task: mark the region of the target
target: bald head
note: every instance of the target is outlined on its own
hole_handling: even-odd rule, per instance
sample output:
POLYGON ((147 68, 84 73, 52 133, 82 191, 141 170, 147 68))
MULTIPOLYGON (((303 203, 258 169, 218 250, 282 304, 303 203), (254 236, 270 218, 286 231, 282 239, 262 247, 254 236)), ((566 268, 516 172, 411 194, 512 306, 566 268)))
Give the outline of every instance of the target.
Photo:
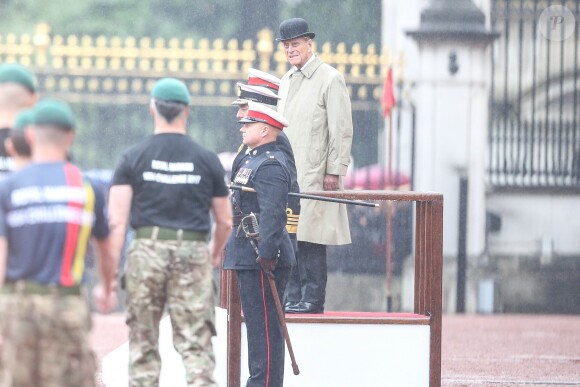
POLYGON ((21 110, 32 107, 36 102, 36 94, 32 91, 21 84, 14 82, 7 82, 5 83, 0 83, 0 128, 8 128, 12 126, 16 117, 21 110))

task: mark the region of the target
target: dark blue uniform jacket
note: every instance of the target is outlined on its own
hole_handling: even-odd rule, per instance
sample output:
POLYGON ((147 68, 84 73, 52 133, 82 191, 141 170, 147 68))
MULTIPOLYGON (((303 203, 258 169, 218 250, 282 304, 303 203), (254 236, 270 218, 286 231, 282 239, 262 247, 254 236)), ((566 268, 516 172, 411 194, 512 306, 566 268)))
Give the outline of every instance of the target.
MULTIPOLYGON (((277 138, 276 144, 279 150, 285 155, 286 165, 290 174, 291 183, 290 192, 297 193, 301 192, 297 181, 297 171, 292 147, 287 136, 283 131, 277 138)), ((247 146, 245 144, 238 153, 233 162, 232 169, 232 182, 235 177, 235 172, 245 160, 248 155, 246 155, 247 146)), ((288 197, 288 208, 291 209, 293 214, 298 215, 300 212, 300 199, 296 197, 288 197)))
MULTIPOLYGON (((272 259, 279 258, 278 265, 288 267, 294 265, 295 259, 291 242, 285 227, 287 218, 286 213, 288 195, 291 185, 291 179, 284 155, 275 143, 269 143, 252 150, 233 172, 233 184, 255 188, 256 193, 234 190, 232 197, 234 204, 234 215, 255 213, 259 214, 259 228, 260 240, 257 244, 260 256, 266 259, 272 259)), ((257 255, 249 240, 243 232, 237 233, 237 226, 232 232, 226 246, 226 253, 224 263, 224 269, 260 269, 259 265, 255 262, 257 255)))

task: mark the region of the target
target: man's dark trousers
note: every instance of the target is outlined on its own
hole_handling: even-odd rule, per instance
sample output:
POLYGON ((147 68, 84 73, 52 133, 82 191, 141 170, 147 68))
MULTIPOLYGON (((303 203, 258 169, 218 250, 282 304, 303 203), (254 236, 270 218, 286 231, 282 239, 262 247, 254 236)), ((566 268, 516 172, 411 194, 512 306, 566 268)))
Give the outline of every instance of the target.
POLYGON ((293 269, 288 287, 287 302, 308 302, 323 307, 325 302, 327 279, 327 258, 326 245, 307 242, 298 241, 297 264, 293 269))
MULTIPOLYGON (((245 387, 283 387, 285 349, 285 342, 268 279, 265 273, 261 270, 237 270, 242 308, 247 328, 248 356, 250 376, 245 387)), ((282 299, 290 273, 290 268, 278 267, 274 272, 276 285, 279 296, 282 299)), ((283 306, 283 299, 279 300, 283 306)))

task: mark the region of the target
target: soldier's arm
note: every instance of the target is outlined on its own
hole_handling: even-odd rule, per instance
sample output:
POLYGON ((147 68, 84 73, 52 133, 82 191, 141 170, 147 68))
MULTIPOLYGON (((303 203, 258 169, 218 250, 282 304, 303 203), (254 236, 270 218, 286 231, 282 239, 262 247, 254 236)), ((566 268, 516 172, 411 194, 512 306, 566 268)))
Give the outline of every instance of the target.
POLYGON ((114 185, 110 188, 109 195, 108 213, 110 233, 109 240, 109 245, 111 253, 115 262, 119 262, 124 246, 130 212, 133 193, 133 188, 129 185, 114 185))
POLYGON ((110 241, 110 237, 105 239, 96 239, 95 247, 97 251, 98 258, 98 267, 105 292, 109 293, 115 290, 115 281, 118 262, 111 253, 110 241))
POLYGON ((96 239, 94 245, 97 257, 97 267, 100 275, 101 283, 100 287, 96 287, 94 291, 95 303, 98 309, 102 313, 108 313, 116 307, 116 275, 118 264, 118 260, 113 256, 110 244, 110 237, 103 239, 96 239))
POLYGON ((259 228, 260 238, 260 242, 258 247, 260 257, 267 259, 275 259, 278 253, 280 242, 286 222, 286 209, 288 190, 288 176, 280 164, 276 161, 272 160, 261 165, 254 180, 260 214, 259 228))
POLYGON ((93 289, 93 294, 97 308, 100 312, 105 313, 109 312, 114 309, 117 303, 116 290, 116 275, 119 259, 113 254, 111 243, 111 236, 108 219, 106 211, 104 192, 100 190, 95 190, 95 220, 92 231, 93 241, 93 245, 95 249, 97 269, 100 276, 100 284, 93 289))
POLYGON ((214 221, 210 243, 210 252, 213 258, 214 267, 218 267, 220 255, 231 232, 232 226, 232 211, 230 201, 228 196, 224 197, 214 197, 212 200, 211 211, 214 218, 214 221))
POLYGON ((233 222, 231 204, 229 198, 229 190, 226 185, 224 180, 225 172, 216 154, 210 151, 209 156, 209 165, 212 171, 212 201, 210 209, 212 213, 214 220, 211 237, 209 245, 210 254, 212 255, 214 267, 218 267, 220 255, 231 232, 233 222))
POLYGON ((0 289, 2 289, 5 279, 6 268, 7 260, 7 252, 8 254, 7 242, 6 238, 2 235, 0 238, 0 289))

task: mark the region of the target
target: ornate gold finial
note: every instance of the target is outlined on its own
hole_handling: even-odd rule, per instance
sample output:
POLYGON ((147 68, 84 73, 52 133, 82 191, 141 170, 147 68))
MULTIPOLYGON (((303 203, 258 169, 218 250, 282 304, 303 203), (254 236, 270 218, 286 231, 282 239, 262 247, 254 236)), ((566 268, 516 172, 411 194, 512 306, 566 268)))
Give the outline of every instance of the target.
POLYGON ((241 72, 247 72, 250 67, 251 67, 256 55, 253 48, 253 44, 252 40, 244 40, 242 44, 243 49, 240 56, 241 66, 241 72))
POLYGON ((36 55, 35 59, 36 65, 41 66, 45 66, 47 63, 47 49, 50 43, 50 38, 49 34, 50 30, 50 26, 46 23, 41 23, 36 26, 36 30, 33 39, 33 43, 36 48, 36 55))
POLYGON ((386 69, 392 65, 392 55, 390 49, 386 47, 384 47, 382 51, 381 58, 380 57, 381 63, 385 69, 386 69))
POLYGON ((43 47, 46 48, 49 44, 50 42, 50 38, 49 34, 50 30, 50 26, 46 23, 43 22, 36 25, 35 32, 33 40, 35 46, 39 47, 43 47))
POLYGON ((351 67, 350 72, 351 76, 357 77, 361 75, 361 71, 360 71, 362 63, 363 63, 363 56, 361 52, 361 47, 359 43, 355 43, 352 47, 351 50, 350 61, 351 67))
POLYGON ((346 51, 346 44, 343 42, 341 42, 337 45, 335 59, 336 63, 336 67, 338 71, 344 74, 346 73, 346 65, 348 62, 348 55, 346 51))
POLYGON ((228 57, 227 66, 227 71, 230 73, 237 73, 238 69, 238 40, 234 39, 230 39, 227 44, 227 59, 228 57))
POLYGON ((376 47, 374 44, 370 44, 367 48, 367 53, 364 57, 364 62, 366 65, 366 76, 370 77, 374 77, 377 73, 376 65, 379 65, 380 59, 376 52, 376 47))
POLYGON ((402 83, 404 78, 404 70, 406 59, 404 51, 402 49, 398 51, 397 59, 397 63, 395 71, 395 83, 402 83))
POLYGON ((256 49, 258 53, 260 61, 259 66, 261 70, 266 71, 270 71, 270 61, 274 50, 273 43, 273 33, 269 28, 264 28, 258 32, 257 37, 258 37, 258 41, 256 45, 256 49))
POLYGON ((261 30, 260 30, 257 35, 258 39, 258 43, 256 48, 258 52, 265 52, 272 53, 273 51, 273 33, 270 29, 266 28, 265 28, 261 30))

